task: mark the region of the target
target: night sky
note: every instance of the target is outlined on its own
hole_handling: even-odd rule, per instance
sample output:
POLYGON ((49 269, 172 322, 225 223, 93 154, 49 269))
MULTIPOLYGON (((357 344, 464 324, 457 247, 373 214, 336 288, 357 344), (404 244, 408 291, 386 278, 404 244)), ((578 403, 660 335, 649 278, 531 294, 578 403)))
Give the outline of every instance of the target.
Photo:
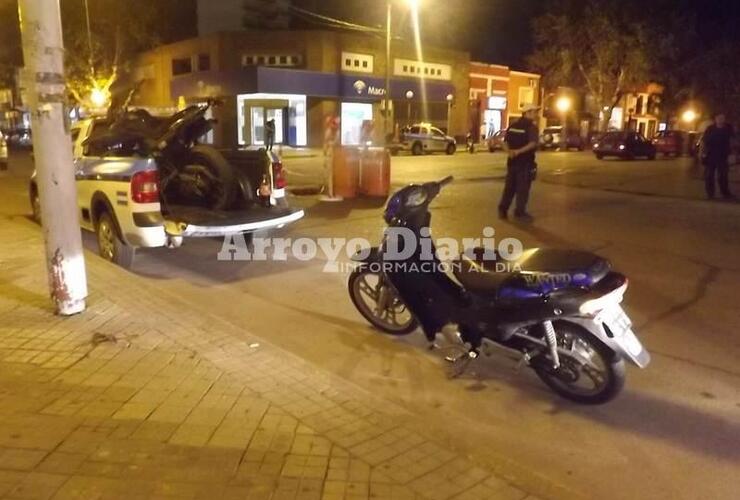
MULTIPOLYGON (((532 50, 531 20, 551 8, 570 4, 574 5, 583 4, 586 0, 421 0, 422 37, 425 43, 470 51, 472 59, 507 65, 526 70, 526 59, 532 50)), ((710 46, 723 36, 732 39, 740 45, 740 0, 620 0, 626 9, 633 9, 641 18, 650 22, 659 23, 667 18, 669 14, 679 14, 692 17, 697 36, 697 51, 710 46)), ((385 0, 293 0, 294 5, 313 11, 367 25, 384 26, 385 0)), ((403 0, 395 0, 394 19, 394 30, 410 37, 408 14, 403 0)), ((596 2, 609 0, 591 0, 596 2)))

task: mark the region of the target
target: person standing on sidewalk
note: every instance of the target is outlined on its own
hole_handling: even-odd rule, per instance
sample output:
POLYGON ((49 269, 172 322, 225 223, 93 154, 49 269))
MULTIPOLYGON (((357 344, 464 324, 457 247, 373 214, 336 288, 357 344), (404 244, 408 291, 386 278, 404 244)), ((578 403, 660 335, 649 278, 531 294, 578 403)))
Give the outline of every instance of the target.
POLYGON ((267 151, 272 151, 275 135, 275 123, 274 119, 269 119, 265 125, 265 142, 267 151))
POLYGON ((734 195, 730 192, 728 179, 729 167, 728 159, 730 152, 730 145, 733 134, 732 126, 726 122, 724 113, 720 112, 714 116, 714 123, 707 128, 702 139, 702 157, 705 168, 705 186, 707 197, 713 200, 715 196, 715 175, 717 178, 720 191, 724 199, 734 199, 734 195))
POLYGON ((509 207, 516 196, 515 217, 524 220, 531 221, 532 217, 526 212, 530 188, 536 172, 535 152, 538 146, 539 136, 538 128, 535 122, 539 106, 532 104, 528 104, 523 107, 521 118, 509 126, 505 136, 504 149, 508 154, 507 167, 507 173, 504 190, 498 209, 500 218, 507 219, 509 207))

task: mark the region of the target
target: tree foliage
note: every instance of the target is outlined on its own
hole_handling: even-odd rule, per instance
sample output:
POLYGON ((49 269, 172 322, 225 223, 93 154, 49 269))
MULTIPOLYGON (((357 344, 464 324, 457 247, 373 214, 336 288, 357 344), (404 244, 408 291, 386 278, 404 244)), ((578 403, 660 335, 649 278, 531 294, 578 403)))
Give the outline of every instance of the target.
MULTIPOLYGON (((149 49, 161 43, 165 43, 192 36, 196 34, 195 0, 88 0, 90 19, 90 35, 88 39, 85 0, 60 0, 65 51, 65 71, 71 93, 79 99, 86 95, 92 85, 109 85, 138 52, 149 49)), ((17 0, 0 0, 0 85, 11 83, 14 69, 23 65, 17 0)))
POLYGON ((609 120, 613 109, 625 93, 647 83, 651 67, 650 59, 653 51, 646 23, 629 15, 621 2, 608 0, 578 0, 564 3, 556 10, 538 17, 533 23, 535 50, 529 61, 533 68, 543 73, 546 85, 551 86, 565 85, 585 90, 593 97, 598 110, 609 108, 600 126, 604 127, 609 120))

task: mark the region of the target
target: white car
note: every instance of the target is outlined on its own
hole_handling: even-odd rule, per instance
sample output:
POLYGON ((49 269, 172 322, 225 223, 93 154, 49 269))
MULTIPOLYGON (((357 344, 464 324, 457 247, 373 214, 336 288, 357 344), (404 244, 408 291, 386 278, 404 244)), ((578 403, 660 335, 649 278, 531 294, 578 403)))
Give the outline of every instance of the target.
POLYGON ((454 138, 447 135, 439 129, 427 123, 421 123, 410 126, 401 132, 401 142, 388 147, 394 154, 400 151, 409 151, 414 155, 421 155, 426 153, 439 152, 443 152, 449 155, 455 154, 456 148, 456 142, 454 138))
MULTIPOLYGON (((166 203, 160 188, 159 170, 155 158, 140 155, 114 156, 108 152, 94 151, 86 141, 98 127, 107 128, 109 124, 103 119, 87 119, 76 123, 71 130, 80 226, 96 233, 100 255, 110 261, 127 268, 132 265, 136 247, 179 247, 186 237, 214 237, 279 227, 293 222, 305 216, 302 210, 290 208, 285 197, 285 178, 279 157, 267 151, 239 151, 224 155, 233 168, 240 192, 240 202, 228 210, 215 210, 195 205, 166 203), (256 193, 258 189, 267 192, 264 198, 259 198, 256 193)), ((41 213, 35 171, 30 180, 29 193, 34 218, 40 221, 41 213)), ((219 153, 209 146, 196 146, 203 155, 219 153)))

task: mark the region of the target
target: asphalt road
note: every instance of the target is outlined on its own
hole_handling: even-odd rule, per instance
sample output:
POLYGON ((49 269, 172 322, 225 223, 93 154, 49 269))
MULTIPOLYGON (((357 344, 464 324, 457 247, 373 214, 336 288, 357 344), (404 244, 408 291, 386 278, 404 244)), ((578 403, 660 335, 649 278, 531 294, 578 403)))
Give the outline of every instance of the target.
MULTIPOLYGON (((457 180, 432 204, 434 236, 477 237, 488 224, 496 229, 496 238, 517 237, 528 246, 550 246, 588 249, 610 258, 615 268, 631 277, 625 305, 634 322, 636 332, 654 357, 645 371, 629 366, 626 389, 616 401, 600 407, 580 407, 557 398, 528 371, 515 372, 515 361, 499 353, 476 361, 464 377, 450 381, 437 354, 426 350, 423 336, 417 332, 402 338, 385 337, 370 328, 352 307, 346 292, 346 275, 322 272, 324 261, 225 262, 215 259, 223 243, 212 240, 191 241, 178 250, 154 249, 140 251, 133 271, 157 282, 162 292, 190 300, 193 308, 217 314, 343 377, 407 407, 461 449, 524 484, 541 485, 545 496, 595 498, 737 499, 740 452, 740 340, 737 289, 740 284, 740 205, 702 200, 702 184, 689 160, 597 161, 589 153, 551 153, 539 155, 540 175, 534 187, 531 208, 536 221, 528 226, 498 221, 495 215, 505 169, 501 153, 393 158, 393 186, 455 175, 457 180), (548 482, 563 488, 546 490, 548 482)), ((383 199, 321 204, 315 197, 295 197, 292 201, 306 208, 307 218, 279 233, 287 237, 363 237, 377 242, 383 226, 380 217, 383 199)), ((321 158, 285 160, 293 185, 315 183, 321 176, 321 158)), ((0 178, 15 213, 24 211, 23 168, 15 166, 15 177, 0 178)), ((85 243, 94 250, 94 239, 88 236, 85 243)))

